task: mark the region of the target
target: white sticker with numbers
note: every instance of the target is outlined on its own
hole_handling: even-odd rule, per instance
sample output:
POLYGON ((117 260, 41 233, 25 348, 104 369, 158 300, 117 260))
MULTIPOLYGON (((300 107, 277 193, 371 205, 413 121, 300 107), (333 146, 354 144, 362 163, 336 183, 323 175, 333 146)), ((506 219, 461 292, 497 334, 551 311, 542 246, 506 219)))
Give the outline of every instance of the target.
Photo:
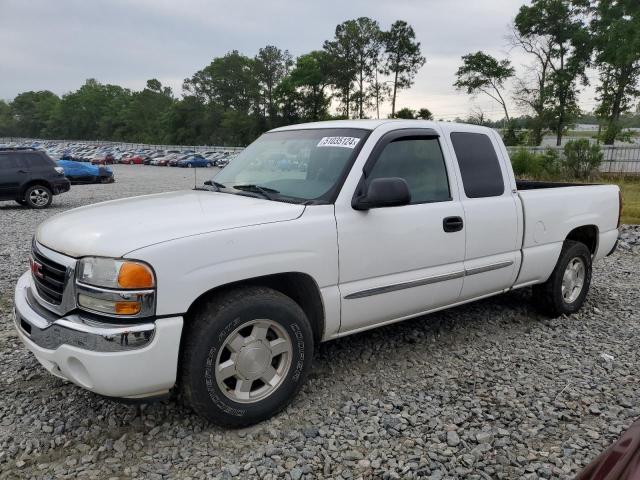
POLYGON ((360 139, 356 137, 336 136, 329 137, 322 137, 316 147, 340 147, 345 148, 354 149, 358 143, 360 139))

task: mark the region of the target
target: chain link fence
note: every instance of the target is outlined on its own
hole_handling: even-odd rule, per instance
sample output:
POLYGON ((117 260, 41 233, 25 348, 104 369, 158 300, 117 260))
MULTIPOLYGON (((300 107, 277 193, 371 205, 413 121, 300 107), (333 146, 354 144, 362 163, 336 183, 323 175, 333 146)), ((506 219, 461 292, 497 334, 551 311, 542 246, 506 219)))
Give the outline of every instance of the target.
MULTIPOLYGON (((604 157, 599 170, 603 173, 615 175, 640 175, 640 146, 600 146, 604 157)), ((543 153, 548 150, 554 150, 558 155, 560 159, 565 159, 563 147, 523 147, 515 146, 507 148, 510 155, 519 150, 524 149, 532 153, 543 153)))

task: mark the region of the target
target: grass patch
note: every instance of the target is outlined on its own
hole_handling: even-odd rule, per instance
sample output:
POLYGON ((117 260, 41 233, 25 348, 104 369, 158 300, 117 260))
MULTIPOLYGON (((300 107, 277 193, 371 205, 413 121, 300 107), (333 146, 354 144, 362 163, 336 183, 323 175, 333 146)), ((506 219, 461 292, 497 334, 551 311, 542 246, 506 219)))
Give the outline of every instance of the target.
POLYGON ((640 224, 640 179, 616 179, 611 177, 604 180, 607 181, 605 182, 619 185, 623 196, 623 208, 622 223, 627 224, 640 224))

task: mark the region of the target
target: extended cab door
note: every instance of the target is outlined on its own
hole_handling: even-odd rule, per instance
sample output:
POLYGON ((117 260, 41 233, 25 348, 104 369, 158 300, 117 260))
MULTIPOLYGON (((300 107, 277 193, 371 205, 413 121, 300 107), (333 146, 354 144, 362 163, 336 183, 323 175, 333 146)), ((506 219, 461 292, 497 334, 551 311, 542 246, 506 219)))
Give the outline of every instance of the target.
POLYGON ((438 132, 431 128, 388 129, 386 133, 380 131, 384 126, 374 131, 353 168, 336 203, 335 210, 338 235, 341 308, 341 333, 362 329, 412 316, 453 303, 458 299, 463 283, 465 242, 463 209, 458 197, 455 175, 445 160, 438 132), (365 211, 354 210, 351 203, 355 193, 366 187, 372 179, 397 176, 407 181, 411 195, 411 204, 403 206, 376 208, 365 211))
POLYGON ((466 243, 465 260, 465 278, 460 300, 464 300, 499 292, 512 286, 520 264, 520 244, 522 236, 518 212, 518 202, 510 168, 505 162, 501 147, 501 141, 495 132, 487 129, 453 124, 444 126, 446 140, 457 161, 457 166, 461 203, 464 210, 466 243))

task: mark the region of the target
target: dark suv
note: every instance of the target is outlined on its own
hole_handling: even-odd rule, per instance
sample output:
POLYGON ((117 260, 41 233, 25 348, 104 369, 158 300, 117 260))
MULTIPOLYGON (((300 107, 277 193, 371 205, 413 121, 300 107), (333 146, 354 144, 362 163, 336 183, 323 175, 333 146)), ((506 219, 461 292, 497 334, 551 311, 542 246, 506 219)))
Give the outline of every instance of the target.
POLYGON ((38 209, 46 208, 51 204, 53 196, 70 190, 70 182, 64 176, 62 168, 56 166, 54 162, 45 152, 29 149, 0 149, 0 200, 14 200, 22 205, 38 209))

